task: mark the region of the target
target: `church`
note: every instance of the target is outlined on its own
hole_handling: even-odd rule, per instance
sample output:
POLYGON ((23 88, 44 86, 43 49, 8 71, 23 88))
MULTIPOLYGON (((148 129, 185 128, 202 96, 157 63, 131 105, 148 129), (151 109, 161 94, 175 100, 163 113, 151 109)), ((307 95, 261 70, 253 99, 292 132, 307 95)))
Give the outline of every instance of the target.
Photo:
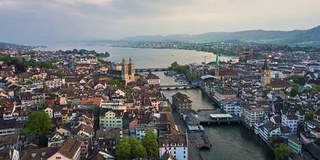
POLYGON ((131 82, 135 82, 136 81, 135 74, 135 70, 134 63, 131 57, 129 60, 129 62, 128 64, 125 58, 123 58, 121 65, 121 80, 126 84, 127 84, 131 82))

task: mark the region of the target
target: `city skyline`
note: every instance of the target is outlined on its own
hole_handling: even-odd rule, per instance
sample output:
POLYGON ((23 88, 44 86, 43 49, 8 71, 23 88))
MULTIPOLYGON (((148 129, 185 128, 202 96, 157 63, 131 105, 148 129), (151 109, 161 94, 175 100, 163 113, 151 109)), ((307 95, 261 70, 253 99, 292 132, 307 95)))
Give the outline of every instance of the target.
POLYGON ((214 0, 200 1, 192 0, 160 1, 134 0, 130 1, 122 0, 70 0, 66 1, 62 0, 35 0, 31 1, 17 0, 2 0, 0 3, 0 17, 3 23, 0 26, 0 41, 27 44, 36 44, 53 43, 71 40, 120 39, 131 36, 145 35, 198 34, 209 32, 253 30, 257 29, 272 30, 284 30, 307 29, 320 25, 320 21, 317 17, 320 13, 317 8, 320 4, 319 0, 309 0, 305 1, 301 0, 292 1, 288 0, 272 0, 268 1, 264 0, 214 0))

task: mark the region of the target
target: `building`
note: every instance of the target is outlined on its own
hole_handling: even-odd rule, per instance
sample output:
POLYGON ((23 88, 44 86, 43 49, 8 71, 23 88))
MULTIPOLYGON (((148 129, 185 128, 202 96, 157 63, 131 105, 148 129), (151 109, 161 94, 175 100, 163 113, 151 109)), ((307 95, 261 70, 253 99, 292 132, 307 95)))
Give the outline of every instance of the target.
POLYGON ((290 135, 288 138, 288 146, 291 150, 293 152, 299 154, 301 153, 302 146, 302 142, 297 138, 298 137, 294 135, 290 135))
POLYGON ((101 129, 112 128, 122 128, 122 123, 123 111, 121 110, 116 110, 102 109, 100 115, 100 127, 101 129))
POLYGON ((259 135, 263 140, 267 142, 268 141, 269 141, 272 136, 276 135, 280 136, 281 134, 281 132, 280 125, 276 125, 271 123, 268 123, 259 127, 259 135))
POLYGON ((186 134, 171 135, 167 134, 168 135, 163 135, 159 136, 159 156, 162 157, 162 155, 163 155, 169 152, 177 159, 180 160, 188 160, 188 148, 187 139, 188 139, 186 134))
POLYGON ((136 128, 135 134, 136 132, 136 136, 138 139, 142 139, 142 137, 144 137, 149 130, 152 130, 156 136, 157 138, 158 136, 157 137, 158 133, 158 128, 154 125, 148 125, 142 124, 138 124, 136 128))
POLYGON ((58 88, 62 87, 65 83, 65 79, 61 79, 55 78, 57 79, 52 79, 45 81, 45 85, 49 88, 58 88))
POLYGON ((290 127, 291 131, 291 134, 293 134, 297 133, 297 128, 299 120, 296 116, 292 115, 282 115, 282 117, 281 121, 283 126, 286 126, 290 127))
POLYGON ((244 120, 245 124, 250 127, 253 127, 255 123, 259 122, 259 121, 263 120, 264 114, 271 109, 264 107, 241 107, 241 116, 244 120))
POLYGON ((18 128, 16 128, 16 120, 14 119, 10 120, 4 120, 0 121, 0 136, 3 136, 17 134, 18 132, 18 128))
POLYGON ((145 78, 148 85, 160 85, 160 79, 157 75, 153 74, 150 72, 149 73, 145 78))
POLYGON ((174 106, 179 113, 182 114, 185 110, 189 110, 192 109, 192 102, 189 97, 185 94, 183 94, 179 92, 175 94, 172 97, 172 102, 174 106))
POLYGON ((126 82, 124 83, 126 84, 131 82, 135 82, 135 72, 134 63, 131 57, 129 60, 129 63, 127 63, 125 58, 123 58, 122 62, 121 77, 122 81, 126 82))
POLYGON ((271 77, 271 73, 270 68, 269 66, 267 57, 266 56, 262 70, 261 77, 261 85, 265 87, 268 85, 270 85, 271 77))
POLYGON ((320 109, 318 109, 314 114, 314 118, 312 118, 316 121, 320 122, 320 109))
POLYGON ((239 116, 240 116, 240 108, 239 104, 235 101, 230 101, 232 102, 223 102, 222 104, 222 108, 225 113, 234 115, 239 116))
POLYGON ((226 100, 234 100, 236 98, 236 94, 235 90, 230 87, 226 87, 226 86, 224 87, 216 87, 215 90, 214 94, 217 99, 217 101, 226 100))
POLYGON ((80 160, 80 156, 81 142, 73 138, 68 138, 65 143, 63 143, 62 147, 54 154, 46 160, 80 160))

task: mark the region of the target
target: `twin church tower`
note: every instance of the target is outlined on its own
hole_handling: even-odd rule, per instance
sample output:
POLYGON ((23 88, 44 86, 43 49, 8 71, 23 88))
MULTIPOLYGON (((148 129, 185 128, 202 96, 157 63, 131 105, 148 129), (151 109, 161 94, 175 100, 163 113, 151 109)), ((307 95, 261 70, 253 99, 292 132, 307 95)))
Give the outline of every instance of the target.
POLYGON ((125 58, 123 58, 121 65, 122 66, 121 73, 121 78, 125 83, 126 84, 131 82, 135 82, 135 70, 134 63, 131 57, 129 60, 129 62, 128 64, 125 58))

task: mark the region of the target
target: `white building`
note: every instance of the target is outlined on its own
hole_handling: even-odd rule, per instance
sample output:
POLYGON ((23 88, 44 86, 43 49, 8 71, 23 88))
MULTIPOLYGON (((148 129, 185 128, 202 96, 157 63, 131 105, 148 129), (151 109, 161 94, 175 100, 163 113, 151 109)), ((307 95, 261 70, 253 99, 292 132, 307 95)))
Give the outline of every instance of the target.
POLYGON ((178 135, 161 135, 159 138, 159 155, 160 157, 168 151, 176 158, 179 160, 188 160, 188 143, 187 145, 188 139, 186 134, 180 134, 178 135))
POLYGON ((47 113, 50 118, 53 118, 53 109, 51 107, 47 107, 44 111, 47 113))
POLYGON ((259 127, 260 131, 259 129, 259 135, 264 141, 268 141, 272 136, 276 135, 280 136, 281 134, 281 132, 280 125, 276 125, 271 123, 268 123, 259 127))
POLYGON ((65 79, 60 79, 56 78, 58 79, 47 80, 45 83, 47 87, 48 86, 50 88, 58 88, 64 85, 65 83, 65 79))
POLYGON ((265 112, 271 109, 263 107, 241 107, 241 116, 244 120, 246 124, 250 127, 253 127, 255 123, 259 122, 259 121, 263 120, 265 112))
POLYGON ((240 106, 235 102, 232 102, 228 103, 223 103, 222 106, 224 112, 228 114, 237 115, 235 116, 240 116, 240 106))
POLYGON ((291 134, 293 134, 297 133, 297 128, 299 120, 296 116, 292 115, 282 115, 282 119, 281 121, 283 126, 286 126, 290 127, 291 131, 291 134))
POLYGON ((157 75, 153 74, 150 72, 149 73, 145 78, 148 84, 151 85, 159 85, 160 83, 160 79, 157 75))

